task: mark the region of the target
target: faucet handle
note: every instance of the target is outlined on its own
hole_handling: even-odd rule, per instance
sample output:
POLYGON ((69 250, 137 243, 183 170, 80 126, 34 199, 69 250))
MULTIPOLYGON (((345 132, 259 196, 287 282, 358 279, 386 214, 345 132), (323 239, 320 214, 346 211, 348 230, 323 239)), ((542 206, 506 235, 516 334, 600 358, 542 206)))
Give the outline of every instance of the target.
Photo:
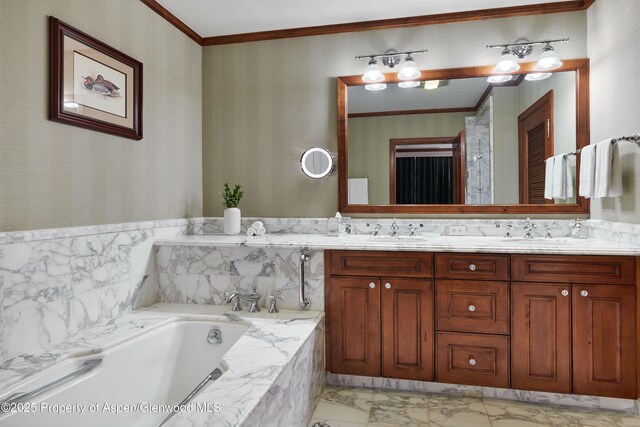
POLYGON ((276 295, 271 295, 268 297, 269 301, 269 306, 268 313, 277 313, 280 311, 277 307, 277 300, 279 299, 283 299, 283 298, 276 295))
POLYGON ((237 296, 232 299, 232 311, 242 311, 242 307, 240 303, 240 298, 237 296))

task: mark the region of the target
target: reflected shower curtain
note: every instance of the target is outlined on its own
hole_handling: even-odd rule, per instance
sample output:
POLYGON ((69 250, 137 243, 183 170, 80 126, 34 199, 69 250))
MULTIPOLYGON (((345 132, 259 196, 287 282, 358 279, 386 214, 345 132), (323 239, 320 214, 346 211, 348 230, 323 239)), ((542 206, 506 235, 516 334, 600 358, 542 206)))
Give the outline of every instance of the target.
POLYGON ((453 204, 454 194, 453 157, 404 157, 396 159, 396 204, 453 204))

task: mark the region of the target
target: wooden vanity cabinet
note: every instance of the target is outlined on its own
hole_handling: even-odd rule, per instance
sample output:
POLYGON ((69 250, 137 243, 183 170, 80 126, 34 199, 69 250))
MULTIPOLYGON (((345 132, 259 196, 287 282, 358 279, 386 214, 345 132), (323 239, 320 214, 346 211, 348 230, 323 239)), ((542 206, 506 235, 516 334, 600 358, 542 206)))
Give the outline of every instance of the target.
POLYGON ((518 255, 512 257, 514 278, 521 280, 533 279, 545 281, 529 283, 515 280, 512 285, 512 387, 517 389, 626 398, 637 398, 636 333, 636 314, 635 259, 628 257, 578 256, 536 256, 518 255))
POLYGON ((342 251, 328 251, 325 258, 327 267, 326 299, 328 303, 326 307, 329 324, 327 328, 328 368, 331 372, 354 375, 379 376, 404 379, 433 381, 434 348, 433 281, 433 255, 421 253, 397 253, 342 251), (381 276, 371 276, 372 271, 381 276), (389 273, 395 276, 384 276, 389 273))

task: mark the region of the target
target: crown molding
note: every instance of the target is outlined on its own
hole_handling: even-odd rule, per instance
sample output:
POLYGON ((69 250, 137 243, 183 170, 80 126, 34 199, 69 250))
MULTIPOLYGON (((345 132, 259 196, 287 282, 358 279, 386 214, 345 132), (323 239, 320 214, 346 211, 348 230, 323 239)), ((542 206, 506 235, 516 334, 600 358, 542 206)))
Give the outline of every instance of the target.
POLYGON ((341 33, 365 31, 391 29, 420 26, 463 22, 543 14, 580 11, 588 9, 596 0, 572 0, 554 3, 543 3, 539 4, 438 14, 338 24, 316 26, 255 32, 207 37, 202 37, 155 0, 139 0, 142 2, 201 46, 209 46, 301 37, 325 35, 341 33))

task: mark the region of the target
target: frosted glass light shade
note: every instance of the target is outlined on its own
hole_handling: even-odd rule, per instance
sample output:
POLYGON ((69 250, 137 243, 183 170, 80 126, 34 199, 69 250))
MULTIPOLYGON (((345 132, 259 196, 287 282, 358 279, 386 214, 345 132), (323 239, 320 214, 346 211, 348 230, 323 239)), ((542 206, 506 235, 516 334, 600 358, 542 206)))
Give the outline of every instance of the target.
POLYGON ((530 81, 537 81, 546 79, 550 77, 551 77, 552 73, 530 73, 532 74, 528 74, 525 76, 525 80, 530 81))
POLYGON ((401 88, 412 88, 416 87, 420 85, 420 82, 416 81, 402 81, 404 82, 399 82, 398 85, 401 88))
POLYGON ((511 75, 493 75, 495 76, 491 76, 486 80, 490 83, 503 83, 512 80, 513 76, 511 75))
POLYGON ((381 71, 379 66, 375 63, 370 63, 361 79, 367 83, 375 83, 380 82, 385 80, 384 74, 381 71))
POLYGON ((421 74, 417 66, 413 60, 407 59, 403 64, 398 72, 397 76, 401 80, 413 80, 419 78, 421 74))
POLYGON ((553 49, 549 46, 544 49, 537 62, 534 68, 537 71, 541 71, 552 70, 561 67, 563 64, 553 49))
POLYGON ((494 70, 494 73, 509 73, 517 71, 520 69, 520 65, 518 63, 516 56, 509 51, 503 51, 501 57, 494 70))
POLYGON ((369 84, 365 85, 365 89, 371 91, 380 91, 386 89, 387 85, 384 83, 372 83, 374 84, 369 84))

